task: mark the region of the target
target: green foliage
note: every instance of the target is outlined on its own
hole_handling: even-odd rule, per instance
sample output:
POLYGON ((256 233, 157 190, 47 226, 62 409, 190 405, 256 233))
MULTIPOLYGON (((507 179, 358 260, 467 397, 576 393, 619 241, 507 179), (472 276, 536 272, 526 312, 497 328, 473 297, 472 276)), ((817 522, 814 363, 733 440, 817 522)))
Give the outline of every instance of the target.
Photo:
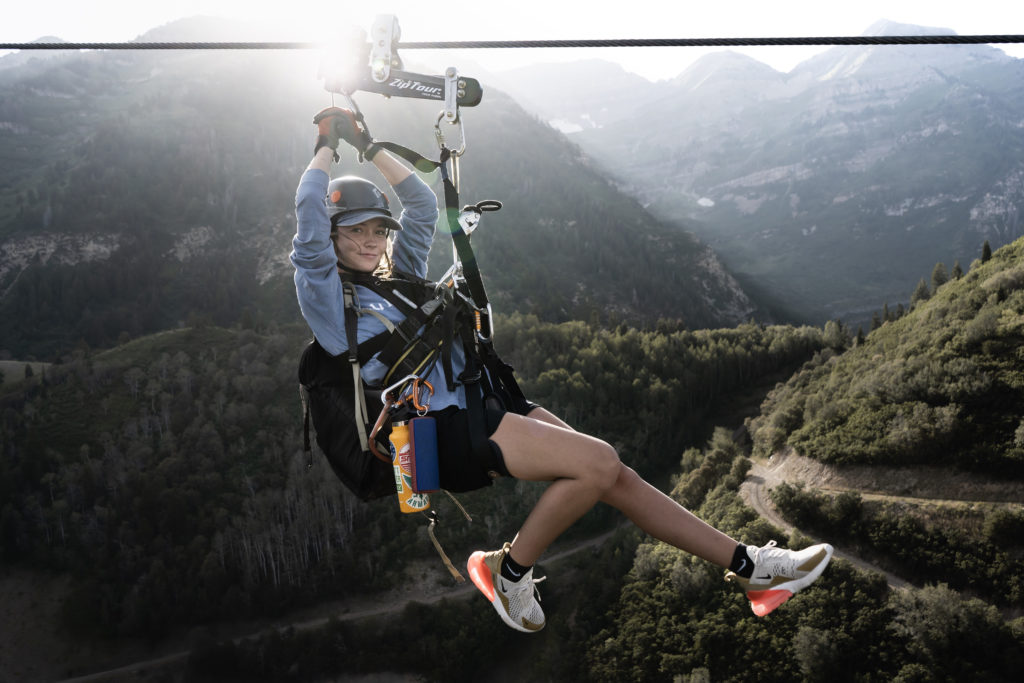
MULTIPOLYGON (((608 625, 592 637, 584 681, 773 680, 846 680, 859 681, 983 679, 997 681, 1014 681, 1020 666, 1024 634, 1003 620, 995 608, 977 599, 966 599, 944 585, 891 592, 880 575, 860 573, 843 560, 834 560, 821 578, 766 618, 752 616, 741 593, 730 590, 721 580, 721 571, 705 562, 660 543, 647 541, 638 548, 634 565, 609 616, 608 625)), ((739 446, 727 444, 721 431, 703 452, 689 450, 684 460, 690 472, 683 476, 673 495, 696 489, 694 482, 701 478, 711 488, 702 495, 698 515, 743 542, 760 544, 780 535, 742 503, 737 493, 739 480, 726 475, 730 451, 738 464, 746 461, 739 446), (701 470, 713 470, 724 478, 717 484, 701 470)), ((783 490, 787 515, 806 528, 833 532, 830 538, 843 541, 869 528, 859 497, 850 493, 829 501, 789 487, 783 490)), ((936 566, 979 552, 981 559, 971 570, 995 559, 990 550, 957 545, 945 551, 945 539, 932 539, 925 545, 914 543, 913 553, 936 556, 936 566)), ((1011 566, 1003 575, 991 577, 993 586, 1022 572, 1011 566)), ((971 582, 970 591, 977 591, 979 583, 971 582)))
MULTIPOLYGON (((278 632, 232 644, 203 643, 189 658, 189 680, 301 680, 384 671, 412 675, 426 681, 474 680, 497 667, 519 681, 747 681, 770 680, 962 680, 974 672, 984 680, 1013 681, 1020 666, 1024 632, 1003 621, 995 609, 976 599, 964 599, 944 585, 891 593, 880 575, 860 573, 844 561, 836 559, 821 578, 767 618, 753 617, 742 594, 721 580, 721 570, 686 553, 650 540, 637 544, 637 534, 619 534, 595 555, 557 566, 557 581, 543 589, 550 624, 541 638, 512 633, 477 601, 445 601, 428 607, 412 604, 399 617, 352 624, 335 620, 320 628, 278 632)), ((698 515, 735 537, 758 545, 781 534, 742 503, 736 491, 749 466, 743 448, 718 428, 703 450, 690 449, 683 455, 683 473, 671 495, 699 502, 698 515)), ((855 496, 844 496, 816 512, 833 528, 855 524, 863 509, 855 496)))
MULTIPOLYGON (((768 670, 770 680, 826 680, 837 677, 849 680, 885 680, 895 647, 885 633, 892 616, 886 586, 879 578, 860 575, 843 562, 834 562, 822 579, 764 620, 752 615, 743 595, 722 581, 721 570, 704 561, 660 543, 647 541, 638 548, 634 565, 609 616, 609 625, 594 635, 587 658, 588 669, 582 681, 764 680, 768 670)), ((689 451, 685 459, 693 469, 681 479, 672 495, 702 500, 695 512, 703 519, 744 542, 762 544, 781 535, 741 502, 737 490, 747 464, 741 448, 719 430, 703 452, 689 451), (699 493, 697 481, 704 481, 705 489, 699 493)))
MULTIPOLYGON (((286 608, 353 593, 382 590, 402 579, 400 573, 385 570, 417 548, 432 557, 425 527, 399 515, 392 500, 363 505, 347 494, 318 454, 309 469, 301 453, 301 417, 295 377, 299 353, 309 334, 299 325, 265 331, 199 326, 142 338, 101 353, 77 352, 47 370, 45 382, 14 384, 3 398, 0 449, 0 558, 5 562, 76 572, 80 580, 64 611, 66 623, 76 631, 158 636, 177 624, 275 614, 286 608)), ((769 375, 794 368, 821 345, 817 330, 747 325, 734 330, 643 332, 623 327, 612 331, 577 323, 541 323, 536 317, 516 315, 499 321, 499 345, 508 345, 527 394, 586 430, 618 445, 625 461, 663 480, 678 462, 677 444, 692 438, 703 415, 729 395, 769 375)), ((543 489, 540 485, 509 480, 459 498, 484 524, 489 545, 509 539, 543 489)), ((449 553, 467 552, 481 543, 481 528, 453 522, 439 532, 449 553)), ((573 534, 590 534, 607 529, 612 511, 603 505, 574 527, 573 534)))
POLYGON ((995 608, 977 599, 966 598, 942 584, 920 590, 895 592, 892 601, 895 615, 889 629, 905 644, 906 660, 899 673, 904 677, 912 670, 929 672, 940 681, 974 680, 1011 681, 1024 667, 1024 651, 1019 635, 1014 633, 995 608))
POLYGON ((982 525, 984 532, 980 538, 973 529, 950 523, 937 524, 905 505, 891 504, 866 507, 858 494, 849 492, 833 497, 787 484, 773 488, 772 500, 783 514, 799 527, 855 549, 860 553, 879 558, 881 564, 915 584, 942 582, 954 589, 975 594, 997 606, 1015 608, 1024 606, 1024 564, 1020 559, 1024 546, 1020 532, 1024 527, 1024 517, 1018 512, 999 510, 986 515, 982 525))
POLYGON ((751 427, 756 454, 766 456, 787 445, 808 456, 836 464, 947 465, 1015 477, 1024 476, 1024 452, 1016 440, 1024 405, 1024 380, 1020 351, 1024 337, 1024 240, 1018 240, 960 279, 948 281, 926 302, 920 302, 910 313, 873 329, 862 343, 840 354, 821 352, 786 383, 772 391, 751 427))
POLYGON ((676 445, 684 441, 706 405, 719 402, 725 395, 804 360, 822 345, 821 331, 806 327, 742 325, 734 329, 702 330, 642 331, 623 327, 607 331, 578 321, 559 325, 542 322, 533 316, 513 315, 497 321, 498 342, 521 377, 526 393, 587 433, 612 434, 626 461, 648 477, 663 471, 676 460, 676 445))

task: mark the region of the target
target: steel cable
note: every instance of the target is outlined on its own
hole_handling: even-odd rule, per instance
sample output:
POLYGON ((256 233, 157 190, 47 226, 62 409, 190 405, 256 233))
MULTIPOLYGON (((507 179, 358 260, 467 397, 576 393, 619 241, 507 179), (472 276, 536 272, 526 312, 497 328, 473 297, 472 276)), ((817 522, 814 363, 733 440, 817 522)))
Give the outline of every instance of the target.
MULTIPOLYGON (((762 38, 666 38, 620 39, 471 41, 400 42, 395 46, 399 50, 562 48, 662 47, 731 46, 855 45, 987 44, 1024 43, 1024 35, 907 35, 899 36, 768 37, 762 38)), ((156 42, 134 41, 130 42, 48 43, 0 43, 1 50, 307 50, 331 47, 324 43, 300 42, 156 42)))

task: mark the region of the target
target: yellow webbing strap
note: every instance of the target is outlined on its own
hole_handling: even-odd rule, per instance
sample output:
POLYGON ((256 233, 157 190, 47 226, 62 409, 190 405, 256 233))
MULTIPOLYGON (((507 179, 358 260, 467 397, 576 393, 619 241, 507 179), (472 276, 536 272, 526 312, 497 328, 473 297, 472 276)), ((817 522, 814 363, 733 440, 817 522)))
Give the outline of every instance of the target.
MULTIPOLYGON (((444 551, 440 543, 437 539, 434 530, 439 522, 439 518, 434 510, 426 514, 430 521, 428 528, 428 534, 437 552, 457 583, 464 583, 465 579, 452 563, 444 551)), ((469 522, 472 522, 472 518, 466 510, 450 491, 442 489, 462 513, 469 522)))

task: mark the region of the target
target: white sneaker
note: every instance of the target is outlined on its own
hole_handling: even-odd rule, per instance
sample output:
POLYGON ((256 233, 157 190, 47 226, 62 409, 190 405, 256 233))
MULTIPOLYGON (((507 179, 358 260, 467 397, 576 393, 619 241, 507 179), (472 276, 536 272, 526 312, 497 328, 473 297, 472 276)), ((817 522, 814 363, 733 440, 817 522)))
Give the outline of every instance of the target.
POLYGON ((472 581, 491 603, 504 622, 513 628, 525 632, 537 632, 545 626, 545 617, 539 602, 540 596, 534 584, 544 579, 533 580, 533 569, 528 570, 519 581, 513 582, 502 576, 500 570, 505 554, 509 552, 510 544, 506 542, 501 549, 489 552, 477 551, 470 556, 467 567, 472 581))
POLYGON ((747 553, 753 564, 753 573, 749 579, 742 577, 731 571, 727 572, 725 578, 737 582, 746 593, 754 613, 758 616, 765 616, 788 600, 794 594, 809 585, 821 575, 832 557, 833 547, 828 544, 817 544, 799 551, 778 548, 774 540, 762 547, 746 546, 747 553))

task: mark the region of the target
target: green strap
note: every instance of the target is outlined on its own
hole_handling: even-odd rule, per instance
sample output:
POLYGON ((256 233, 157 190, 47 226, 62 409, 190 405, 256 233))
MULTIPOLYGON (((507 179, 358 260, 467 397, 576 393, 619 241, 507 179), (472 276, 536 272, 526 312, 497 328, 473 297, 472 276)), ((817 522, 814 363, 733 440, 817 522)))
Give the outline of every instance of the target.
POLYGON ((458 191, 448 172, 447 163, 451 157, 451 150, 442 147, 439 161, 429 160, 417 152, 401 145, 389 142, 376 142, 377 145, 399 156, 407 161, 420 172, 427 173, 440 170, 444 191, 446 221, 458 256, 463 266, 463 273, 474 305, 481 310, 487 309, 488 300, 476 259, 471 247, 469 237, 463 230, 458 218, 460 212, 458 191))

